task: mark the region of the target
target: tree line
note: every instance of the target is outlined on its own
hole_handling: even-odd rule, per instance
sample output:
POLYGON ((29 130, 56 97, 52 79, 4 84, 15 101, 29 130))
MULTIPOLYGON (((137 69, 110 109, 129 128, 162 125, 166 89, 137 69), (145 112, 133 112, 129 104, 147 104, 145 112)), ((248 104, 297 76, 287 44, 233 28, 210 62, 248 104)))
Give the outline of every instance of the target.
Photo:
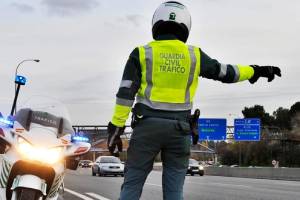
POLYGON ((292 167, 300 167, 300 102, 297 102, 289 108, 280 107, 271 114, 265 111, 264 107, 260 105, 255 105, 251 107, 245 107, 242 111, 244 118, 260 118, 262 127, 261 136, 261 140, 258 142, 231 142, 233 143, 221 142, 217 144, 217 151, 221 164, 226 165, 232 165, 237 164, 241 166, 272 166, 272 160, 279 161, 279 166, 292 167))

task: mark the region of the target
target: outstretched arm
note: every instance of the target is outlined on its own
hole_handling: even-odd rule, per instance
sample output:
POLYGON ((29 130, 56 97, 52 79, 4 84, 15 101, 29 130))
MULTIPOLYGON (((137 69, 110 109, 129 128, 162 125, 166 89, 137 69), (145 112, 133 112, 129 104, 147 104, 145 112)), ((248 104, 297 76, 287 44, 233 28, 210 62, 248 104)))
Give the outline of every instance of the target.
POLYGON ((233 83, 248 80, 252 83, 255 83, 259 77, 267 77, 269 82, 273 80, 276 75, 281 77, 281 70, 277 67, 269 66, 247 65, 238 65, 224 64, 220 63, 216 60, 211 58, 200 49, 201 57, 201 65, 200 76, 206 78, 211 79, 225 83, 233 83))

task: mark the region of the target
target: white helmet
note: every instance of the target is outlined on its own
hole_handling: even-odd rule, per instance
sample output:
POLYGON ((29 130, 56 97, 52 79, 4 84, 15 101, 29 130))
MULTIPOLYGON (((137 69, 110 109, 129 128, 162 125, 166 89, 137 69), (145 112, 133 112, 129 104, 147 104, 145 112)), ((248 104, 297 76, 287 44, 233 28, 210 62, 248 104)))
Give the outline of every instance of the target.
POLYGON ((159 34, 165 34, 170 33, 175 35, 181 40, 185 42, 186 42, 187 39, 191 28, 191 17, 189 12, 186 7, 182 4, 178 2, 174 1, 167 1, 169 2, 162 3, 156 10, 153 16, 152 23, 152 30, 153 38, 156 39, 159 34))

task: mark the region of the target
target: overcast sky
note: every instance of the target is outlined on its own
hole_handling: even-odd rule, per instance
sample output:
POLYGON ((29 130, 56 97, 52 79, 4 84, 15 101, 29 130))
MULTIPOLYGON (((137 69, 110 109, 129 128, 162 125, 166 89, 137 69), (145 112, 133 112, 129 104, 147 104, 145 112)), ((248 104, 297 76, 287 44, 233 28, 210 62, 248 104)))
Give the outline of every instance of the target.
MULTIPOLYGON (((17 0, 0 0, 0 110, 8 115, 13 97, 14 89, 13 79, 16 66, 22 59, 35 58, 41 59, 40 63, 24 63, 18 73, 24 75, 29 79, 27 86, 22 88, 19 105, 33 95, 44 95, 60 99, 68 108, 74 124, 106 124, 110 121, 115 101, 115 97, 121 78, 124 66, 131 51, 137 46, 146 44, 152 40, 151 29, 151 21, 153 13, 158 5, 164 1, 158 0, 17 0)), ((194 103, 194 108, 200 108, 204 117, 233 118, 228 116, 242 116, 241 111, 244 106, 263 105, 268 112, 272 112, 280 106, 289 108, 293 103, 300 100, 300 83, 299 79, 300 71, 299 61, 300 53, 300 0, 294 0, 181 0, 191 12, 192 20, 192 27, 188 43, 199 47, 211 57, 228 64, 246 64, 275 65, 281 67, 283 77, 270 83, 263 79, 252 85, 247 81, 235 84, 223 84, 215 81, 204 79, 200 80, 197 94, 194 103)))

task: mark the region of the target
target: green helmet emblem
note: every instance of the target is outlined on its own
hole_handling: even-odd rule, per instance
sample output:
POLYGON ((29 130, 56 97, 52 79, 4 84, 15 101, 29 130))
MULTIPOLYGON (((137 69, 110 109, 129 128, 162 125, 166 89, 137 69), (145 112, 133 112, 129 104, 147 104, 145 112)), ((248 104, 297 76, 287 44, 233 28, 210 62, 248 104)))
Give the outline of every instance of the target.
POLYGON ((169 19, 171 20, 175 20, 176 16, 176 15, 173 11, 171 14, 170 12, 169 19))

